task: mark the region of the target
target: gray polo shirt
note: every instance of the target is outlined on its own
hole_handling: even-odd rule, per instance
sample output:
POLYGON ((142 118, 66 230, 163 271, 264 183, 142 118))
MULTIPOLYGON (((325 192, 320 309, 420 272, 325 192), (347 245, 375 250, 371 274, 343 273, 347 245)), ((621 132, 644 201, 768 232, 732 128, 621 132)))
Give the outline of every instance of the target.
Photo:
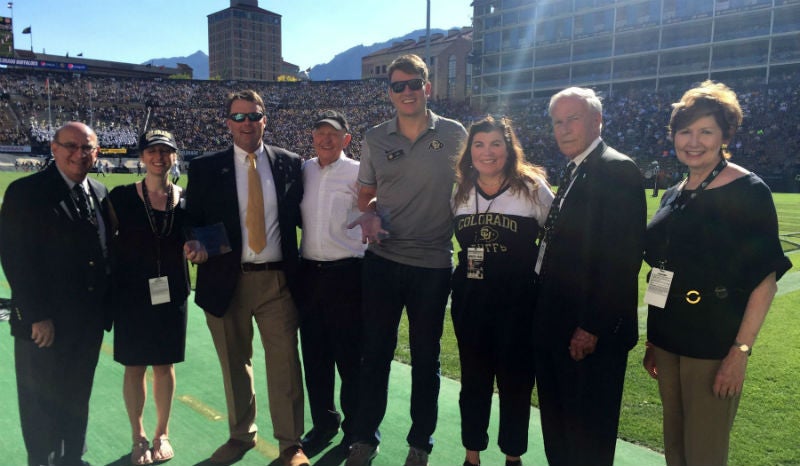
POLYGON ((467 132, 459 122, 439 116, 428 110, 429 128, 414 141, 410 141, 397 131, 397 121, 396 117, 368 130, 363 144, 358 179, 360 184, 377 187, 377 211, 381 218, 383 227, 389 232, 389 237, 378 244, 370 244, 368 250, 384 258, 407 265, 430 268, 448 268, 452 266, 452 215, 449 203, 453 187, 455 161, 467 138, 467 132))

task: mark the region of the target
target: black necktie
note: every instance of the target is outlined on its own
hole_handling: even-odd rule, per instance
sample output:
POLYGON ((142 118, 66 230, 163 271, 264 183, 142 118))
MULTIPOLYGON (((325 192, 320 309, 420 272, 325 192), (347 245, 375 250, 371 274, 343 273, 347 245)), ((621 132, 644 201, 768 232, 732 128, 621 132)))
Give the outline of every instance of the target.
POLYGON ((573 173, 576 166, 575 162, 569 162, 564 171, 559 181, 557 193, 551 205, 544 228, 542 241, 545 242, 549 241, 552 235, 553 228, 560 212, 560 205, 568 189, 573 177, 573 173))
POLYGON ((75 204, 77 208, 80 219, 90 222, 92 225, 96 225, 96 219, 93 215, 88 195, 80 184, 75 184, 73 188, 73 193, 75 204))

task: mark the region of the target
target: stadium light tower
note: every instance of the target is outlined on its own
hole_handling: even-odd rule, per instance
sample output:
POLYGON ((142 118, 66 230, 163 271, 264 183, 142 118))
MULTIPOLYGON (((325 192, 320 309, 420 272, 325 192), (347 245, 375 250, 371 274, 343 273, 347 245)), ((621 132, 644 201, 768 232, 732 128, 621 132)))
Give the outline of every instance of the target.
POLYGON ((426 25, 426 42, 424 54, 424 60, 426 64, 430 62, 430 10, 431 0, 427 0, 426 25))

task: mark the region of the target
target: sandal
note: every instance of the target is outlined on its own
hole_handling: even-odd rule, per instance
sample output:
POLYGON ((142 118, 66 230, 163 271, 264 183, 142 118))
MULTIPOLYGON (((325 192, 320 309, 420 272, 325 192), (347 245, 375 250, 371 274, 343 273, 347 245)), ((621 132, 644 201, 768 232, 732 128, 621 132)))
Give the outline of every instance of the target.
POLYGON ((130 459, 131 465, 149 465, 153 462, 150 450, 149 441, 144 437, 133 443, 130 459))
POLYGON ((153 462, 163 462, 173 458, 174 456, 174 451, 172 447, 168 437, 164 436, 153 439, 152 458, 153 462))

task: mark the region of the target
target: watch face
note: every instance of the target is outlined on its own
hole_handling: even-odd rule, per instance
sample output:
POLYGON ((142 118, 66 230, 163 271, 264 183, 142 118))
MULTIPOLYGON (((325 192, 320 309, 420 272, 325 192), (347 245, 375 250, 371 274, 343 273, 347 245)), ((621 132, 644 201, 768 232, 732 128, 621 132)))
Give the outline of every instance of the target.
POLYGON ((751 353, 751 349, 749 345, 745 344, 739 344, 737 347, 739 350, 749 355, 751 353))

